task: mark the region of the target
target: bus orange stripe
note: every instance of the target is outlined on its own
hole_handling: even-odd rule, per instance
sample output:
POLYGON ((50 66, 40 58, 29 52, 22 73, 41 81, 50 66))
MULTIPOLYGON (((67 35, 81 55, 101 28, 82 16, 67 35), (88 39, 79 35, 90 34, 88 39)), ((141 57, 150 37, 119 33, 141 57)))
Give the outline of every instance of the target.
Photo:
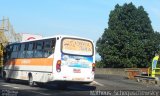
POLYGON ((53 58, 33 58, 29 59, 14 59, 10 60, 5 64, 10 65, 23 65, 36 66, 52 66, 53 62, 53 58))

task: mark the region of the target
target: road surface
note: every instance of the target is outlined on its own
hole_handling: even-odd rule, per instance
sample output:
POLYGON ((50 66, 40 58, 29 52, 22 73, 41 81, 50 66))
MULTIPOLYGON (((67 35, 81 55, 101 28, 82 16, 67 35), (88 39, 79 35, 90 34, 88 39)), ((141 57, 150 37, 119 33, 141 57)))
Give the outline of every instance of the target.
MULTIPOLYGON (((29 87, 27 84, 27 82, 23 81, 12 80, 11 83, 5 83, 0 77, 0 89, 2 90, 0 94, 3 96, 90 96, 101 95, 105 95, 103 94, 97 93, 93 93, 102 90, 103 90, 106 92, 113 90, 144 90, 149 91, 153 90, 159 93, 155 93, 159 95, 156 96, 160 96, 159 92, 160 88, 160 86, 154 85, 148 85, 143 83, 139 83, 133 80, 129 80, 124 77, 120 76, 112 75, 96 75, 95 77, 95 81, 89 85, 85 85, 75 84, 70 86, 64 90, 61 90, 57 88, 54 84, 47 84, 43 86, 39 87, 41 86, 29 87)), ((105 93, 106 96, 111 96, 111 94, 109 93, 105 93)), ((152 95, 155 96, 157 95, 152 95)))

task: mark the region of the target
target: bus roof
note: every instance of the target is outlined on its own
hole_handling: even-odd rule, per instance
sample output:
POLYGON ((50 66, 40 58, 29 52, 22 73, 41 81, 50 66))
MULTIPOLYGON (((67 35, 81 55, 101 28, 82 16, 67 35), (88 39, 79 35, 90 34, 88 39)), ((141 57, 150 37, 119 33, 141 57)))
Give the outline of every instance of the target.
POLYGON ((35 39, 24 41, 11 43, 11 44, 20 43, 28 42, 33 41, 42 40, 47 39, 60 37, 61 38, 67 37, 72 38, 78 38, 88 40, 93 42, 93 40, 81 37, 70 35, 56 35, 52 36, 42 38, 36 39, 35 39))

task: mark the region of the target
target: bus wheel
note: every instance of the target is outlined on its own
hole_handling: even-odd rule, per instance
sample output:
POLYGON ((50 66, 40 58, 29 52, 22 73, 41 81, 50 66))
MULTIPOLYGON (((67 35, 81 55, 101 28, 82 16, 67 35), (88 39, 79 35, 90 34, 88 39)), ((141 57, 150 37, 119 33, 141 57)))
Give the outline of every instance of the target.
POLYGON ((35 83, 33 80, 33 78, 31 74, 29 74, 29 81, 28 79, 29 86, 33 87, 35 83))
POLYGON ((3 80, 8 83, 12 80, 9 78, 7 78, 6 72, 3 72, 3 80))

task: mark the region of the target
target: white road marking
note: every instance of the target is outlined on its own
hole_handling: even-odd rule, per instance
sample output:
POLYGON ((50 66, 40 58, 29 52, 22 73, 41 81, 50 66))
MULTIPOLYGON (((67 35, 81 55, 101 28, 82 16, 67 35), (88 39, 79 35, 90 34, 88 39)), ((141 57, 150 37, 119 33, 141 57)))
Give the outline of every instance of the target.
POLYGON ((11 85, 3 85, 1 86, 6 86, 9 87, 7 86, 11 87, 11 85))
POLYGON ((96 81, 94 81, 90 84, 92 85, 93 84, 94 85, 95 84, 100 86, 104 86, 104 84, 102 84, 96 81))
POLYGON ((31 91, 29 92, 37 93, 43 95, 52 95, 50 94, 43 93, 41 92, 31 91))
POLYGON ((1 86, 9 87, 17 89, 20 87, 15 87, 11 85, 3 85, 1 86))
POLYGON ((12 88, 19 89, 19 87, 18 87, 14 87, 12 88))

